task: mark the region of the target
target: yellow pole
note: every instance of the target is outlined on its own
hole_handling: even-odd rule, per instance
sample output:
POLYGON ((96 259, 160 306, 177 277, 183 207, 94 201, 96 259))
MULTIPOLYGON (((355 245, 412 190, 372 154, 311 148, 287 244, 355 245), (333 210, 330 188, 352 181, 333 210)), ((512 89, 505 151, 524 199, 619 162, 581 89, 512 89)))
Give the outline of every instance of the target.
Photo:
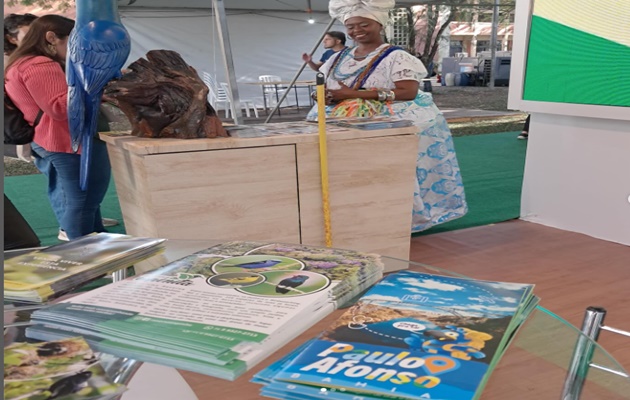
POLYGON ((320 167, 322 191, 322 196, 325 236, 325 243, 327 247, 332 247, 331 217, 330 213, 329 196, 328 166, 327 151, 326 126, 325 101, 325 79, 324 74, 320 72, 316 75, 317 91, 318 117, 319 141, 320 163, 320 167))

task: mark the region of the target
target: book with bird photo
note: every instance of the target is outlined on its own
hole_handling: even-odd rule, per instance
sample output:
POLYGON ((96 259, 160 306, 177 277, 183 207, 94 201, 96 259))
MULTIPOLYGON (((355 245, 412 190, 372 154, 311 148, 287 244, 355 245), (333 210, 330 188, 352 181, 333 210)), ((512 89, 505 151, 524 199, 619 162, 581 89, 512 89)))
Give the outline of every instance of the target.
POLYGON ((34 251, 6 259, 4 263, 4 297, 9 300, 31 302, 43 302, 56 295, 62 294, 97 277, 132 265, 136 262, 160 252, 165 239, 144 238, 112 233, 93 233, 72 241, 34 251))
POLYGON ((347 250, 275 243, 229 242, 206 249, 139 276, 133 277, 74 297, 33 313, 34 326, 27 329, 27 336, 42 340, 52 340, 79 333, 96 349, 117 355, 178 367, 227 379, 233 379, 331 312, 338 306, 344 305, 382 278, 383 265, 379 256, 347 250))
POLYGON ((29 343, 14 343, 4 348, 4 400, 47 400, 58 399, 69 400, 110 399, 116 397, 125 390, 124 386, 111 381, 99 363, 99 359, 90 348, 86 341, 79 337, 75 337, 51 342, 29 343))
POLYGON ((352 307, 315 339, 298 352, 293 353, 256 376, 254 381, 265 385, 261 391, 264 396, 279 398, 312 398, 322 391, 327 392, 327 397, 336 399, 371 398, 469 400, 479 396, 491 372, 519 327, 538 300, 532 293, 533 285, 486 281, 406 271, 389 275, 371 289, 352 307))

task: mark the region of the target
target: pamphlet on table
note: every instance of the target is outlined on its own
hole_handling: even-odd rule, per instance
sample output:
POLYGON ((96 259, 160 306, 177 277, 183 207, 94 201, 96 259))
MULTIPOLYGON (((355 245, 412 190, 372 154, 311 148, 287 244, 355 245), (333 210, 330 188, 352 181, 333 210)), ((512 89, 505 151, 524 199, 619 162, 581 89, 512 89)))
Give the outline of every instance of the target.
POLYGON ((145 274, 114 283, 74 297, 33 313, 34 326, 27 328, 27 337, 50 340, 81 334, 97 350, 117 355, 193 371, 228 379, 234 379, 340 306, 344 306, 382 278, 383 265, 379 256, 355 251, 278 243, 230 242, 203 250, 145 274))
POLYGON ((272 398, 311 399, 326 394, 326 399, 370 399, 375 398, 416 399, 469 400, 478 398, 490 374, 516 332, 539 300, 532 292, 534 285, 487 281, 405 271, 387 275, 320 335, 284 358, 256 375, 253 381, 264 384, 261 394, 272 398))
POLYGON ((99 358, 82 338, 76 337, 50 342, 28 343, 14 343, 4 348, 4 400, 46 400, 50 399, 69 400, 101 400, 112 399, 120 394, 125 390, 125 386, 112 382, 99 362, 99 358))
POLYGON ((65 293, 74 288, 101 276, 130 266, 163 250, 164 239, 145 238, 113 233, 94 233, 74 240, 4 260, 4 300, 31 302, 45 302, 50 298, 65 293))
MULTIPOLYGON (((314 123, 305 121, 297 121, 295 122, 289 122, 243 125, 226 125, 225 129, 231 137, 245 138, 260 137, 269 137, 283 135, 317 134, 319 132, 318 125, 314 123)), ((337 126, 329 126, 325 129, 329 132, 347 131, 348 128, 337 126)))
POLYGON ((374 116, 370 117, 361 117, 331 118, 326 120, 328 130, 330 125, 341 127, 365 130, 375 130, 408 127, 413 125, 413 121, 403 119, 393 116, 374 116))

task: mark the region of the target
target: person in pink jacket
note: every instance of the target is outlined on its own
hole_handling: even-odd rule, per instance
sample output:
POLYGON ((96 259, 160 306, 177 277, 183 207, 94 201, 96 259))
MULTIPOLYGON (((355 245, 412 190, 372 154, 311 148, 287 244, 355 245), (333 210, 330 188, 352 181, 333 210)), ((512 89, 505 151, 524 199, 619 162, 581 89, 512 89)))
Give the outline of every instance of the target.
POLYGON ((36 166, 48 179, 48 197, 63 233, 71 240, 93 232, 105 231, 100 211, 100 205, 107 191, 111 176, 111 170, 105 144, 96 139, 93 148, 93 167, 90 177, 90 188, 86 191, 82 191, 79 186, 80 155, 72 152, 68 124, 67 93, 68 89, 64 70, 67 48, 68 37, 74 26, 73 20, 57 15, 46 15, 35 20, 19 46, 10 56, 5 71, 5 89, 15 104, 24 114, 26 120, 32 124, 41 109, 44 113, 35 130, 35 136, 32 145, 32 150, 36 166))

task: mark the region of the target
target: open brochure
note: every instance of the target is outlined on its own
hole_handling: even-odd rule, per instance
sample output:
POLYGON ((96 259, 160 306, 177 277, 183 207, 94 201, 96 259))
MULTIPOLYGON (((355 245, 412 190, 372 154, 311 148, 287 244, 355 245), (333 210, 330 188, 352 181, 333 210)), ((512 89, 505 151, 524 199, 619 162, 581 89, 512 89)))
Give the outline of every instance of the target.
POLYGON ((5 260, 4 265, 4 295, 5 299, 17 301, 43 302, 54 296, 87 282, 102 275, 130 266, 143 259, 156 254, 163 249, 162 244, 166 239, 146 238, 120 234, 106 233, 94 233, 72 241, 24 254, 5 260))
POLYGON ((44 400, 51 399, 68 400, 111 399, 123 392, 126 387, 112 382, 99 363, 99 359, 92 351, 86 341, 79 337, 74 337, 57 341, 34 343, 14 343, 4 348, 4 400, 44 400))
POLYGON ((85 337, 94 348, 113 354, 163 364, 229 379, 233 379, 331 312, 339 305, 344 305, 382 278, 383 265, 379 256, 355 251, 286 244, 268 244, 253 242, 230 242, 203 250, 148 273, 96 289, 33 313, 33 321, 38 324, 26 330, 28 337, 44 340, 79 334, 85 337))
POLYGON ((255 377, 254 381, 263 384, 262 394, 269 397, 302 399, 313 398, 323 391, 327 393, 326 398, 341 399, 369 399, 374 398, 464 400, 474 399, 479 396, 492 369, 504 352, 515 331, 524 321, 539 299, 531 293, 534 285, 485 281, 406 271, 389 275, 371 289, 352 307, 321 334, 302 348, 264 370, 255 377))

